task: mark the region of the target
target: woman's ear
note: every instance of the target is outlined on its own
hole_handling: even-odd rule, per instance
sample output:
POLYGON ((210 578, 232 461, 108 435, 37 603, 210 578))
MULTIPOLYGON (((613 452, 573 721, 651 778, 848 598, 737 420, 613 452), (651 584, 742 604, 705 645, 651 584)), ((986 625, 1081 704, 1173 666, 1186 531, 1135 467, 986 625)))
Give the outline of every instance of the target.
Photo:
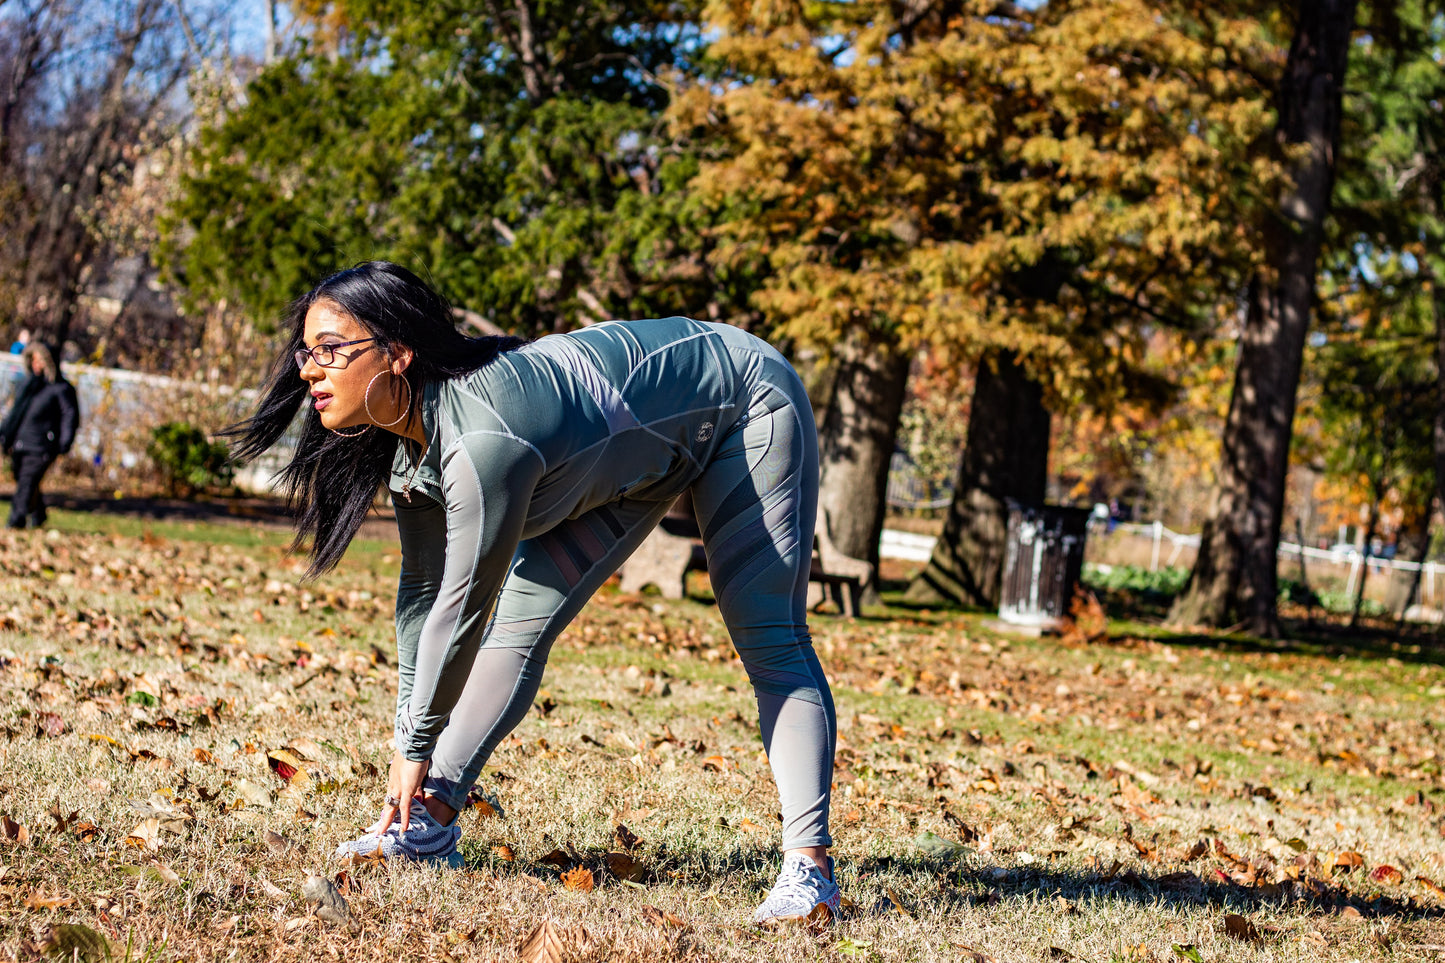
POLYGON ((391 368, 393 375, 400 376, 405 372, 414 359, 414 350, 404 345, 393 345, 391 368))

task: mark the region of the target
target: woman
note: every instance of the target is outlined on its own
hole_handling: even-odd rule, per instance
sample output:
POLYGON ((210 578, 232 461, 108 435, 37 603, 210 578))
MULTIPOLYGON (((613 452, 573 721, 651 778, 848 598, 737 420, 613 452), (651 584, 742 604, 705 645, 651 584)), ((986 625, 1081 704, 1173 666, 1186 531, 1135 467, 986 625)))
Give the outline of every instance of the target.
POLYGON ((378 823, 337 853, 460 863, 456 817, 490 752, 525 717, 539 686, 550 646, 585 602, 639 545, 682 492, 691 489, 719 607, 755 690, 765 747, 779 787, 783 816, 784 870, 754 918, 760 922, 804 916, 820 905, 838 911, 827 823, 836 729, 831 693, 807 634, 805 599, 816 507, 818 466, 813 419, 802 385, 780 353, 738 328, 680 318, 603 324, 527 344, 508 338, 469 339, 456 331, 448 305, 413 274, 393 263, 369 262, 327 278, 290 308, 292 337, 254 416, 238 427, 241 458, 257 457, 282 437, 303 399, 314 407, 281 483, 299 518, 298 541, 312 535, 312 576, 338 562, 383 482, 392 491, 402 546, 396 625, 400 681, 388 794, 378 823))
POLYGON ((39 528, 46 523, 47 513, 41 487, 43 477, 58 457, 70 451, 80 422, 76 390, 60 373, 49 347, 37 341, 30 341, 23 350, 22 360, 32 375, 19 390, 9 413, 0 427, 0 444, 10 457, 17 486, 6 525, 10 529, 39 528))

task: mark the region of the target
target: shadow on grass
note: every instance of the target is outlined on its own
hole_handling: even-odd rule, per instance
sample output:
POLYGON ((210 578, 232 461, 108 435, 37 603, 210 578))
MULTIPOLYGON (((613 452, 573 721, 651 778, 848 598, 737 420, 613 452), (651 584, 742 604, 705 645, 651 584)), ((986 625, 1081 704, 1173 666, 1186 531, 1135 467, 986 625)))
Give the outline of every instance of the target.
MULTIPOLYGON (((1185 870, 1157 874, 1115 866, 1111 871, 1092 872, 1032 867, 990 867, 920 855, 866 858, 838 864, 839 877, 845 896, 855 901, 858 913, 867 914, 874 909, 858 901, 865 891, 873 892, 872 876, 906 902, 909 912, 925 907, 945 912, 991 905, 1012 897, 1097 901, 1114 900, 1142 905, 1242 913, 1289 910, 1337 914, 1351 908, 1365 918, 1410 921, 1445 919, 1445 907, 1419 905, 1406 898, 1386 894, 1366 896, 1352 894, 1322 879, 1253 886, 1185 870)), ((706 892, 720 880, 734 880, 761 900, 779 867, 778 853, 760 847, 718 853, 679 852, 645 846, 628 857, 636 862, 636 882, 644 886, 694 887, 706 892)), ((494 856, 468 857, 468 869, 489 871, 499 877, 530 877, 558 885, 565 873, 581 868, 591 871, 598 886, 620 885, 609 858, 618 855, 600 850, 580 851, 557 849, 539 859, 504 861, 494 856)))
POLYGON ((1304 909, 1313 912, 1339 913, 1351 906, 1365 918, 1407 921, 1445 919, 1445 908, 1415 904, 1409 900, 1386 895, 1370 898, 1355 895, 1319 880, 1252 886, 1185 870, 1155 874, 1130 869, 1111 872, 1083 872, 1032 867, 983 869, 924 857, 864 860, 852 865, 854 877, 864 880, 870 872, 917 875, 923 885, 946 882, 953 888, 939 886, 939 897, 947 908, 989 905, 1015 895, 1049 899, 1126 901, 1148 906, 1162 905, 1180 909, 1214 909, 1245 914, 1260 910, 1304 909))

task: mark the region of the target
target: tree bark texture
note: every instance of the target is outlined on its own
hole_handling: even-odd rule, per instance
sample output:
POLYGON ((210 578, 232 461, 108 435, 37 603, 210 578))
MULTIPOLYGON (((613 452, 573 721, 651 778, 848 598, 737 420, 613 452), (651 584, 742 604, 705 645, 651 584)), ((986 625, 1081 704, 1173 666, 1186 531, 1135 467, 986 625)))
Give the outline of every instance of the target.
POLYGON ((878 598, 879 543, 886 513, 886 485, 910 368, 910 357, 891 344, 852 342, 841 350, 831 398, 820 432, 820 481, 818 525, 841 554, 867 562, 872 572, 863 587, 865 604, 875 604, 878 598))
POLYGON ((1290 182, 1262 233, 1266 262, 1249 284, 1247 314, 1239 339, 1235 381, 1224 433, 1218 479, 1194 569, 1169 618, 1174 625, 1240 625, 1255 634, 1272 638, 1279 634, 1277 607, 1277 553, 1293 420, 1305 339, 1315 296, 1317 267, 1333 189, 1344 77, 1357 0, 1316 0, 1298 3, 1296 31, 1276 96, 1279 119, 1275 136, 1286 153, 1290 182))
POLYGON ((1445 292, 1438 277, 1432 277, 1432 298, 1436 340, 1435 344, 1438 386, 1437 391, 1437 405, 1432 442, 1436 475, 1435 480, 1436 485, 1435 496, 1437 505, 1445 510, 1445 292))
MULTIPOLYGON (((1422 511, 1413 512, 1405 519, 1397 538, 1395 560, 1413 562, 1421 567, 1427 559, 1429 543, 1429 526, 1432 504, 1427 503, 1422 511)), ((1397 568, 1391 570, 1386 591, 1386 608, 1395 619, 1402 620, 1407 609, 1416 601, 1422 574, 1422 567, 1411 570, 1397 568)))
POLYGON ((1044 503, 1051 419, 1043 401, 1043 386, 1032 380, 1012 352, 1002 352, 979 363, 963 456, 943 531, 926 566, 909 587, 907 600, 920 604, 958 603, 995 608, 999 607, 1007 530, 1007 498, 1034 505, 1044 503))

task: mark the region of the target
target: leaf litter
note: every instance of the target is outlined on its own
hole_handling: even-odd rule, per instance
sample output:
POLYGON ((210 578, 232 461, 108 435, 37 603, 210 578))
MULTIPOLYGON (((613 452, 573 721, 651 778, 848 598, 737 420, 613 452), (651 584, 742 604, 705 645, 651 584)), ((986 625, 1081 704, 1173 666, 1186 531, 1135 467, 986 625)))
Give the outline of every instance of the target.
MULTIPOLYGON (((1039 958, 1126 958, 1117 937, 1092 922, 1111 901, 1182 894, 1177 909, 1132 923, 1155 958, 1271 948, 1323 943, 1343 960, 1380 944, 1348 918, 1393 920, 1392 945, 1429 945, 1442 911, 1442 734, 1410 700, 1442 685, 1438 667, 1389 666, 1389 685, 1368 687, 1331 659, 1215 651, 1126 638, 1053 647, 992 636, 967 619, 923 618, 883 623, 816 619, 813 630, 841 709, 834 817, 843 885, 866 906, 883 899, 890 913, 848 915, 831 929, 864 955, 900 926, 957 957, 1012 958, 1024 944, 1039 958), (1075 909, 1055 914, 1075 937, 1030 928, 1029 894, 1041 889, 1075 909), (1212 927, 1170 930, 1200 916, 1189 905, 1215 906, 1212 927), (1021 919, 1008 937, 988 922, 1002 912, 1021 919), (882 840, 888 862, 871 862, 867 840, 882 840), (1221 913, 1243 900, 1249 913, 1221 913)), ((320 852, 368 820, 381 788, 394 683, 386 583, 358 570, 303 588, 296 563, 278 554, 175 541, 77 537, 25 547, 71 580, 33 580, 28 562, 0 562, 11 602, 0 662, 5 731, 14 751, 42 766, 85 759, 84 776, 52 788, 42 802, 12 779, 0 789, 0 853, 13 853, 0 884, 0 906, 36 916, 29 945, 42 945, 46 914, 71 913, 104 929, 102 918, 177 934, 169 906, 144 886, 203 893, 200 933, 225 933, 245 957, 286 953, 286 924, 269 913, 321 878, 307 851, 320 852), (109 883, 82 861, 129 853, 153 861, 109 883), (219 844, 235 872, 223 883, 198 859, 219 844), (86 885, 44 888, 41 859, 86 885)), ((779 824, 744 677, 713 612, 604 591, 557 645, 577 666, 554 665, 535 714, 497 753, 489 776, 514 813, 474 805, 467 816, 465 888, 491 887, 508 911, 427 895, 393 867, 362 866, 348 883, 397 948, 407 945, 409 906, 435 916, 439 932, 475 933, 446 950, 507 945, 567 957, 642 937, 604 914, 631 904, 631 924, 673 941, 683 929, 720 955, 751 953, 737 934, 754 898, 725 885, 699 917, 663 899, 749 878, 734 865, 712 870, 704 851, 754 853, 765 865, 779 824), (527 916, 563 909, 551 901, 568 888, 587 896, 546 927, 527 916), (592 781, 601 793, 581 810, 570 799, 592 781)), ((303 895, 335 939, 349 940, 356 913, 303 895)), ((638 959, 675 950, 637 943, 638 959)))

